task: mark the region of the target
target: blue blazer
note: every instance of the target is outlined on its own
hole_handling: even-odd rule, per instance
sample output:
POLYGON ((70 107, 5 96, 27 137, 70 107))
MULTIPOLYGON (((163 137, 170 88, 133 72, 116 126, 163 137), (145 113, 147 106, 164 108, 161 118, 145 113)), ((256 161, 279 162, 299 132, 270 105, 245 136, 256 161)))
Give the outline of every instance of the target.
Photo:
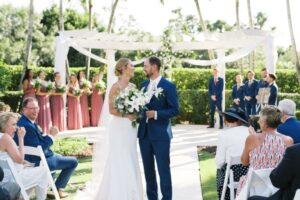
MULTIPOLYGON (((37 125, 36 123, 32 123, 25 115, 22 115, 17 124, 19 127, 23 127, 26 129, 26 133, 24 139, 24 145, 27 146, 37 147, 39 145, 41 146, 44 152, 46 158, 52 156, 53 152, 48 148, 53 144, 53 140, 48 136, 44 136, 42 135, 43 133, 39 130, 37 125)), ((36 166, 39 165, 40 159, 38 156, 25 155, 25 160, 36 164, 36 166)), ((17 134, 15 134, 14 139, 17 144, 18 144, 18 138, 17 134)))
POLYGON ((270 87, 270 94, 268 102, 269 105, 277 105, 277 98, 278 88, 276 84, 277 83, 274 83, 268 87, 270 87))
MULTIPOLYGON (((177 93, 175 85, 169 81, 162 77, 159 83, 158 82, 157 88, 162 88, 163 90, 162 95, 157 98, 153 96, 150 102, 147 106, 148 110, 153 110, 157 111, 157 120, 153 119, 149 119, 147 124, 146 119, 146 114, 141 120, 138 129, 138 138, 143 139, 147 133, 150 140, 169 140, 173 137, 171 129, 171 118, 177 116, 179 113, 179 106, 177 93)), ((147 80, 142 83, 142 89, 143 87, 145 92, 150 82, 151 81, 147 80)))
POLYGON ((237 89, 237 84, 235 84, 232 89, 232 96, 231 94, 232 99, 236 99, 236 98, 240 99, 240 105, 238 106, 243 107, 244 107, 244 102, 245 92, 244 85, 242 85, 238 88, 240 89, 237 89))
POLYGON ((288 119, 284 122, 285 123, 279 125, 277 129, 278 132, 285 135, 292 137, 294 141, 294 144, 300 143, 300 121, 293 117, 292 117, 288 119))
POLYGON ((253 80, 252 84, 249 87, 249 81, 246 81, 244 85, 245 95, 246 96, 250 96, 252 99, 249 101, 244 100, 246 101, 244 102, 256 102, 256 98, 258 85, 258 81, 257 80, 253 80))
MULTIPOLYGON (((215 85, 214 78, 213 76, 209 81, 209 96, 216 95, 217 101, 222 101, 222 95, 224 83, 223 78, 219 77, 218 76, 218 80, 216 84, 215 85)), ((212 99, 210 98, 209 98, 210 100, 212 99)))

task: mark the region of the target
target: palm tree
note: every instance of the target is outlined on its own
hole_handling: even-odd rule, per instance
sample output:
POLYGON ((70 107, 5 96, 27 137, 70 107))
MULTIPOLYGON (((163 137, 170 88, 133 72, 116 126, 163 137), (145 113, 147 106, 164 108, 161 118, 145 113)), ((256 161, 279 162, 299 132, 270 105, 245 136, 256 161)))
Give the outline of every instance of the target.
POLYGON ((22 86, 22 81, 23 77, 25 74, 25 72, 28 68, 28 64, 30 56, 32 45, 33 26, 34 4, 33 0, 30 0, 30 3, 28 13, 28 24, 27 39, 25 52, 23 64, 23 70, 20 82, 20 89, 22 86))
POLYGON ((118 4, 119 0, 115 0, 112 6, 111 14, 109 20, 107 31, 109 33, 111 33, 112 29, 114 15, 118 4))
MULTIPOLYGON (((204 20, 201 12, 200 5, 198 0, 194 0, 194 1, 196 5, 197 10, 199 17, 201 27, 204 32, 208 31, 207 30, 206 24, 204 20)), ((209 59, 214 59, 214 52, 212 50, 208 50, 209 59)))
MULTIPOLYGON (((248 12, 249 23, 250 29, 253 29, 254 28, 252 14, 251 5, 251 1, 249 0, 247 0, 247 4, 248 12)), ((249 56, 249 69, 253 70, 254 68, 254 62, 255 52, 252 52, 249 56)))
POLYGON ((295 65, 297 73, 298 81, 300 85, 300 67, 299 56, 298 56, 296 44, 294 34, 292 23, 292 19, 291 15, 290 4, 289 0, 286 0, 287 10, 288 19, 290 35, 291 39, 291 42, 292 48, 294 52, 295 59, 296 65, 295 65))
MULTIPOLYGON (((89 20, 88 27, 90 31, 92 30, 92 26, 93 22, 92 15, 93 1, 91 0, 89 0, 88 7, 89 20)), ((91 61, 90 57, 87 57, 86 60, 86 78, 89 79, 90 73, 90 65, 91 61)), ((89 49, 89 52, 91 52, 91 49, 89 49)))
MULTIPOLYGON (((236 26, 237 30, 240 30, 240 24, 239 9, 239 0, 237 0, 235 1, 236 19, 236 26)), ((237 65, 240 69, 240 74, 243 74, 243 58, 241 58, 240 61, 238 61, 237 65)))
POLYGON ((62 31, 64 30, 64 23, 63 8, 63 0, 60 0, 59 13, 59 30, 62 31))

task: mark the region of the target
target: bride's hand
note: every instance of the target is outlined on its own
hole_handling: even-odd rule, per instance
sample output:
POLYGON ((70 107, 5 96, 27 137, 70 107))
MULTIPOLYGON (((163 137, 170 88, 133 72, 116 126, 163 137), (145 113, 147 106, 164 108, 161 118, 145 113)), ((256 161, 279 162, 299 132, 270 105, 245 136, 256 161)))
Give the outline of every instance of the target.
POLYGON ((126 117, 131 121, 135 121, 136 120, 136 116, 132 115, 127 115, 126 117))

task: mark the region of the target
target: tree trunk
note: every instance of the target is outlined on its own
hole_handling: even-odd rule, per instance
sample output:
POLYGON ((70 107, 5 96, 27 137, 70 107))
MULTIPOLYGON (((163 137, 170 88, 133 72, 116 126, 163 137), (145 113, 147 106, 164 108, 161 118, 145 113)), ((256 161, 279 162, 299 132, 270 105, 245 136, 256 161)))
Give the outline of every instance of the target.
POLYGON ((114 15, 116 10, 117 5, 119 1, 120 0, 115 0, 112 6, 111 14, 109 20, 107 31, 109 33, 111 33, 112 29, 114 15))
POLYGON ((59 13, 59 31, 64 31, 64 23, 63 8, 63 0, 60 0, 59 13))
MULTIPOLYGON (((199 16, 201 28, 202 28, 203 32, 207 32, 207 28, 201 12, 200 5, 198 0, 194 0, 194 1, 196 5, 197 11, 199 16)), ((211 59, 209 60, 215 59, 213 50, 208 50, 209 59, 211 59)))
MULTIPOLYGON (((90 32, 92 30, 92 26, 93 22, 92 19, 92 13, 93 1, 91 0, 89 0, 89 22, 88 27, 90 32)), ((88 81, 90 74, 90 65, 91 61, 90 57, 86 57, 86 77, 88 81)), ((91 52, 91 50, 89 47, 89 52, 91 52)))
POLYGON ((23 70, 20 82, 20 88, 22 88, 22 80, 24 76, 26 71, 28 68, 28 64, 30 56, 32 45, 32 41, 33 27, 34 7, 33 0, 30 0, 30 2, 28 14, 28 30, 27 37, 26 48, 23 63, 23 70))
POLYGON ((291 15, 290 4, 289 0, 286 0, 287 10, 288 19, 289 29, 291 40, 292 48, 294 52, 295 59, 296 65, 295 64, 298 80, 299 85, 300 83, 300 65, 299 58, 297 50, 297 48, 295 40, 293 28, 292 23, 292 19, 291 15))
MULTIPOLYGON (((240 24, 239 9, 239 0, 236 0, 235 3, 236 19, 236 29, 239 30, 240 30, 240 24)), ((237 62, 237 66, 240 70, 240 73, 242 76, 243 72, 243 58, 242 58, 237 62)))
MULTIPOLYGON (((252 14, 251 5, 251 0, 247 0, 247 4, 248 12, 249 23, 250 29, 254 29, 252 14)), ((254 70, 254 62, 255 56, 255 52, 254 50, 251 54, 250 52, 249 59, 249 68, 250 70, 254 70)))

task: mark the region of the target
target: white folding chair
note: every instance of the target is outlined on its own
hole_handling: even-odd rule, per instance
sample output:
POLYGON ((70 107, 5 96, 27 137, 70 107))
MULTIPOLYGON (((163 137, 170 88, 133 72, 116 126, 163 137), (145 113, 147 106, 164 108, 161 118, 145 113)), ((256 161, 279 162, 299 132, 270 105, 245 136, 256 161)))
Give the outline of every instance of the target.
POLYGON ((7 153, 1 153, 0 158, 0 165, 3 169, 5 176, 5 177, 9 177, 9 181, 13 181, 15 182, 20 186, 21 190, 21 194, 24 200, 28 200, 30 199, 27 193, 26 194, 26 190, 30 189, 36 186, 36 184, 25 187, 21 180, 19 176, 16 168, 15 165, 10 157, 7 153))
POLYGON ((236 200, 247 200, 249 196, 253 196, 256 195, 261 196, 268 197, 275 193, 278 189, 273 186, 269 177, 271 172, 273 168, 262 169, 254 170, 253 168, 249 168, 246 184, 240 193, 236 198, 236 200))
POLYGON ((233 171, 231 170, 230 169, 232 165, 234 165, 241 164, 240 155, 236 156, 235 156, 231 155, 233 156, 228 156, 226 160, 227 166, 226 165, 225 177, 223 185, 222 193, 221 198, 221 200, 224 200, 225 198, 226 191, 227 187, 229 187, 230 191, 230 199, 233 200, 234 198, 234 189, 236 189, 238 185, 238 182, 234 182, 234 180, 233 171), (230 179, 230 181, 229 186, 228 183, 228 179, 230 179))
POLYGON ((28 146, 24 146, 24 154, 27 155, 32 155, 40 157, 41 161, 40 162, 40 166, 42 166, 46 168, 47 170, 47 175, 49 180, 49 184, 54 194, 56 200, 60 200, 60 198, 56 187, 48 165, 43 151, 41 147, 41 146, 34 147, 28 146))
POLYGON ((300 200, 300 189, 297 189, 296 194, 295 192, 294 200, 300 200))

